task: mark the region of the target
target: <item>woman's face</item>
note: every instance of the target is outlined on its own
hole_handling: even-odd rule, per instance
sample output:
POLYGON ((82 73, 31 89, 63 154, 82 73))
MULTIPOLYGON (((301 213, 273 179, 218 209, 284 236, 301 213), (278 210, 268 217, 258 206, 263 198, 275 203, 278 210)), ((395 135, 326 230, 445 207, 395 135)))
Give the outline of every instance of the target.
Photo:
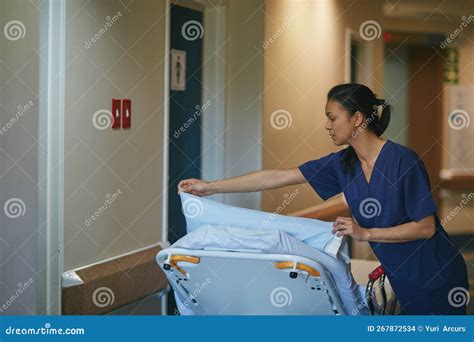
POLYGON ((358 112, 353 116, 351 117, 346 109, 341 105, 337 102, 331 100, 326 103, 326 110, 327 122, 325 127, 334 143, 337 146, 348 144, 352 137, 353 133, 356 129, 356 124, 358 117, 358 112))

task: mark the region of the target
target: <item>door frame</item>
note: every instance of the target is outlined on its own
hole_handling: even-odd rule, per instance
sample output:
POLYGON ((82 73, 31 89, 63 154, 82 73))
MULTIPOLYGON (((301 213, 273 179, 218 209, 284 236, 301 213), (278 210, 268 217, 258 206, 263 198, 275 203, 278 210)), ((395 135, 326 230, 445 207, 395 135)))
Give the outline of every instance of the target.
MULTIPOLYGON (((47 242, 46 245, 40 236, 39 238, 38 259, 41 265, 46 265, 39 272, 41 279, 38 283, 37 291, 38 295, 37 299, 39 314, 60 315, 61 311, 61 276, 64 270, 64 143, 65 97, 66 11, 66 0, 59 0, 53 4, 49 2, 41 3, 40 18, 40 46, 46 46, 47 51, 46 58, 40 58, 39 62, 40 74, 40 89, 46 89, 39 94, 39 116, 38 123, 40 132, 46 131, 38 140, 39 149, 45 146, 47 153, 47 158, 38 158, 38 177, 41 181, 38 185, 38 230, 47 242)), ((39 156, 45 153, 40 151, 39 156)))
POLYGON ((373 89, 373 63, 374 43, 372 42, 363 40, 360 36, 358 32, 350 28, 345 28, 345 54, 344 83, 351 83, 351 48, 352 44, 358 45, 360 56, 358 59, 362 64, 362 66, 365 70, 358 69, 356 76, 356 82, 364 84, 373 89))
POLYGON ((202 139, 201 150, 202 154, 201 163, 202 174, 206 178, 216 179, 224 177, 225 154, 223 149, 216 146, 215 142, 225 148, 225 138, 223 134, 225 126, 225 91, 221 90, 225 88, 225 72, 226 68, 225 59, 225 49, 221 49, 225 42, 226 30, 226 11, 225 4, 220 3, 215 5, 208 1, 200 0, 195 1, 187 0, 174 1, 166 0, 166 24, 165 51, 166 55, 164 67, 164 106, 163 129, 163 144, 164 148, 162 177, 163 196, 162 217, 162 241, 168 241, 168 227, 169 219, 168 215, 169 160, 169 152, 168 148, 170 135, 169 128, 170 110, 169 99, 170 89, 169 85, 170 63, 170 40, 171 28, 170 7, 172 3, 196 9, 196 4, 203 9, 203 26, 205 34, 203 34, 203 64, 202 75, 203 91, 201 103, 212 102, 202 117, 202 126, 207 134, 201 134, 202 139), (218 49, 223 51, 215 56, 218 49))

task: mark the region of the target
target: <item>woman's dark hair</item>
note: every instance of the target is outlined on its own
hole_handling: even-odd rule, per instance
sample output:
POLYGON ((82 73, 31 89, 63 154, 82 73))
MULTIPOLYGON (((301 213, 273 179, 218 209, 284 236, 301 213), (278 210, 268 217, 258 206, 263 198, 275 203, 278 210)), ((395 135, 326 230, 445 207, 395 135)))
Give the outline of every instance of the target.
MULTIPOLYGON (((365 118, 362 129, 367 128, 378 136, 382 135, 388 126, 390 119, 390 105, 383 99, 378 99, 371 89, 364 85, 353 83, 348 83, 335 86, 328 92, 327 101, 336 101, 347 110, 351 117, 358 111, 362 113, 365 118)), ((352 146, 347 146, 340 161, 343 165, 344 172, 354 174, 357 156, 352 146)))

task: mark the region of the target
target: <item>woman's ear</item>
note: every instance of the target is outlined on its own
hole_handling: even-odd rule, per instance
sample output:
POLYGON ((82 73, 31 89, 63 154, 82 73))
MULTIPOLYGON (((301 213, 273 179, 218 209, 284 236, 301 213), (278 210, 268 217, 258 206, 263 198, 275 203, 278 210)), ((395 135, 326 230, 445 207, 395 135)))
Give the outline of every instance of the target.
POLYGON ((364 120, 364 116, 361 111, 356 111, 353 116, 354 123, 356 127, 360 126, 363 122, 364 120))

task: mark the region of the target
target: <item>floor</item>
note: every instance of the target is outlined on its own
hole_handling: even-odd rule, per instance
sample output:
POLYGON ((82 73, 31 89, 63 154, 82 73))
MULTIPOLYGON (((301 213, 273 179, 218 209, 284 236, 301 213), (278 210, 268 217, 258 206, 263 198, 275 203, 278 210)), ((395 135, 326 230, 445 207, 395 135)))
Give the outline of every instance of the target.
POLYGON ((138 300, 134 302, 110 312, 106 315, 163 315, 163 304, 166 308, 166 302, 167 301, 163 302, 164 296, 168 293, 168 289, 151 295, 144 298, 138 300))

